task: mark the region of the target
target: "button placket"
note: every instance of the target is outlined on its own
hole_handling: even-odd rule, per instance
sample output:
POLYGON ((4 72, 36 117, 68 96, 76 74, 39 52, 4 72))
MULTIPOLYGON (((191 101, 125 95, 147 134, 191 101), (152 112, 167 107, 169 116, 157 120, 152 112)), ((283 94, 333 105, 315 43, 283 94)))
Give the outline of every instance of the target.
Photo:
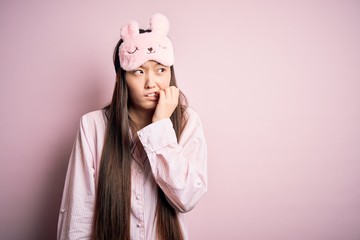
POLYGON ((143 224, 144 218, 144 204, 143 200, 144 190, 143 182, 144 176, 144 171, 139 166, 137 177, 137 189, 135 198, 139 207, 139 214, 140 222, 137 223, 137 228, 142 229, 144 228, 144 222, 143 224))

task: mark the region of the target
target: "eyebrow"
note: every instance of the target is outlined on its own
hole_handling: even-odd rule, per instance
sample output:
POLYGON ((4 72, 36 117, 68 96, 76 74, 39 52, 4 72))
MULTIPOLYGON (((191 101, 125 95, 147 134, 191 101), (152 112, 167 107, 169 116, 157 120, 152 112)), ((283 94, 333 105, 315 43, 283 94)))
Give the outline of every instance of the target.
MULTIPOLYGON (((159 66, 159 65, 163 67, 167 67, 166 66, 158 62, 154 61, 156 63, 155 66, 159 66)), ((145 64, 142 65, 138 67, 143 68, 147 69, 147 66, 146 68, 145 64)))

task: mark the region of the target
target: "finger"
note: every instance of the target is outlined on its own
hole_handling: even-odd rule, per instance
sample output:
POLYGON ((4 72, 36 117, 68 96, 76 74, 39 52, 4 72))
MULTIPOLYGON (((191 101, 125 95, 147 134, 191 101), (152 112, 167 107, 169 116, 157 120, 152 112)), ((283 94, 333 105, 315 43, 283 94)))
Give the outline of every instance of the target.
POLYGON ((166 97, 165 94, 164 90, 160 90, 159 93, 159 102, 161 100, 165 100, 166 97))
POLYGON ((179 89, 177 87, 173 86, 171 89, 172 95, 172 99, 177 102, 179 94, 179 89))
POLYGON ((177 91, 178 91, 178 88, 174 86, 171 86, 171 92, 173 96, 176 95, 177 91))
POLYGON ((172 90, 173 95, 177 95, 179 93, 179 89, 177 87, 173 87, 172 90))
POLYGON ((167 99, 171 99, 171 94, 172 96, 171 91, 171 87, 167 87, 165 90, 165 94, 167 99))
POLYGON ((180 90, 177 88, 175 90, 175 96, 178 101, 179 98, 180 90))

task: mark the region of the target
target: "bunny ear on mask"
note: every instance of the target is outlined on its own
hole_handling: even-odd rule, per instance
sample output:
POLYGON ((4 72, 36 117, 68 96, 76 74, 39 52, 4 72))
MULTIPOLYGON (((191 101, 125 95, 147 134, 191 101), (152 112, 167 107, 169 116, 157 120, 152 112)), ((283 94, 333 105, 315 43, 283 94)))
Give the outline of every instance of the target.
POLYGON ((158 13, 157 13, 153 15, 150 20, 150 29, 154 32, 161 33, 165 35, 167 35, 169 31, 169 22, 167 17, 162 14, 158 13))
POLYGON ((135 21, 130 21, 129 23, 125 25, 121 28, 120 32, 121 40, 122 38, 125 42, 128 39, 133 37, 139 34, 139 26, 137 22, 135 21))
POLYGON ((156 12, 150 19, 150 30, 143 33, 139 33, 139 27, 138 22, 132 21, 122 27, 120 31, 120 34, 123 41, 120 45, 119 50, 119 59, 121 68, 126 71, 130 71, 135 69, 151 59, 165 66, 172 66, 174 63, 174 55, 172 41, 166 36, 169 31, 169 22, 166 16, 156 12))

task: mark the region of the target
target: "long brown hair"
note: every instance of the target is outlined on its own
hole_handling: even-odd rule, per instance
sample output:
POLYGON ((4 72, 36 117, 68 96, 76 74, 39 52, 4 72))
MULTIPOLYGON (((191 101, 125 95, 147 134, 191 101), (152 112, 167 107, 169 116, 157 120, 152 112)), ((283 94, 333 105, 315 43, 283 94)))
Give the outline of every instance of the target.
MULTIPOLYGON (((122 42, 121 38, 115 48, 113 56, 114 65, 116 73, 116 81, 111 103, 104 108, 107 121, 107 126, 101 159, 96 197, 93 228, 93 238, 97 240, 130 240, 130 220, 131 198, 131 162, 132 156, 131 149, 134 143, 131 139, 129 131, 133 123, 129 116, 128 109, 129 105, 128 96, 128 90, 125 79, 125 72, 120 66, 119 55, 119 47, 122 42)), ((164 240, 184 240, 176 210, 171 205, 166 198, 164 193, 159 186, 157 190, 158 194, 156 213, 156 229, 157 239, 164 240)), ((180 90, 179 104, 170 118, 177 136, 179 138, 186 123, 185 110, 188 102, 180 90)), ((170 85, 176 86, 174 68, 172 65, 170 85)), ((141 33, 148 31, 140 30, 141 33)))

